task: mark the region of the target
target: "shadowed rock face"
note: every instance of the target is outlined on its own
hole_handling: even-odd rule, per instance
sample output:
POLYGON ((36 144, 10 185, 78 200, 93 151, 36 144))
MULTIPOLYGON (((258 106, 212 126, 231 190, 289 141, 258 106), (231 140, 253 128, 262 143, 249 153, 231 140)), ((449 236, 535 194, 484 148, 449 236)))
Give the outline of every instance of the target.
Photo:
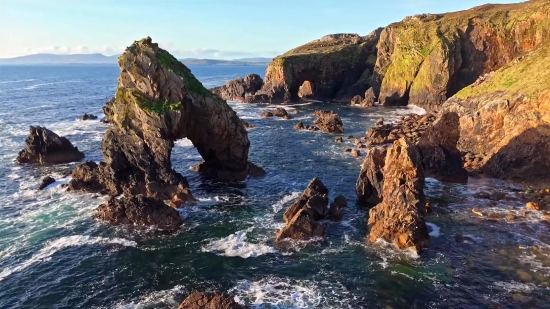
POLYGON ((262 88, 263 84, 263 80, 259 75, 255 74, 248 74, 244 79, 240 77, 233 80, 228 81, 225 85, 211 89, 212 92, 220 97, 225 100, 238 101, 244 101, 247 95, 252 95, 262 88))
POLYGON ((18 163, 25 164, 35 164, 46 165, 64 163, 78 161, 84 158, 84 154, 74 147, 70 141, 64 137, 60 137, 53 132, 43 127, 36 126, 38 127, 31 126, 30 129, 29 135, 26 140, 26 146, 19 154, 16 160, 18 163))
POLYGON ((246 307, 236 303, 234 299, 228 296, 221 294, 216 293, 214 294, 209 294, 201 292, 194 292, 184 300, 184 302, 177 309, 245 309, 246 307))
POLYGON ((410 144, 404 139, 397 140, 388 151, 383 172, 384 178, 382 193, 382 202, 370 210, 368 223, 371 227, 369 237, 371 242, 381 239, 391 242, 399 249, 412 248, 418 252, 423 248, 428 246, 429 236, 425 221, 424 175, 422 170, 421 157, 417 147, 410 144))
POLYGON ((459 119, 458 114, 451 112, 442 113, 426 131, 419 141, 418 146, 421 155, 424 172, 427 177, 433 177, 441 181, 449 182, 466 183, 468 179, 468 173, 463 167, 461 153, 457 148, 457 144, 460 136, 459 123, 459 119))
POLYGON ((80 182, 70 187, 77 188, 103 186, 103 191, 121 191, 132 194, 143 192, 148 196, 170 199, 175 195, 189 195, 185 179, 179 174, 172 170, 170 159, 175 140, 187 137, 191 140, 204 160, 197 171, 207 178, 234 181, 243 180, 248 176, 250 169, 248 158, 249 142, 246 131, 239 118, 226 102, 206 89, 193 75, 188 68, 148 38, 133 43, 118 59, 121 72, 115 98, 108 102, 104 108, 107 120, 114 125, 105 134, 102 147, 105 163, 96 168, 89 166, 79 171, 89 170, 93 175, 77 173, 73 174, 74 182, 80 182), (87 184, 85 179, 95 179, 99 181, 87 184))
POLYGON ((407 18, 401 22, 391 24, 383 30, 377 48, 378 52, 375 70, 375 78, 381 85, 379 100, 382 105, 403 105, 412 104, 424 107, 438 107, 459 90, 475 82, 478 77, 500 68, 515 58, 533 50, 549 39, 550 30, 550 1, 540 0, 504 5, 486 5, 463 11, 437 15, 420 15, 407 18))
POLYGON ((382 194, 384 177, 383 173, 387 152, 387 148, 372 148, 368 153, 361 167, 361 170, 356 185, 356 193, 359 200, 370 205, 376 205, 382 201, 382 194))

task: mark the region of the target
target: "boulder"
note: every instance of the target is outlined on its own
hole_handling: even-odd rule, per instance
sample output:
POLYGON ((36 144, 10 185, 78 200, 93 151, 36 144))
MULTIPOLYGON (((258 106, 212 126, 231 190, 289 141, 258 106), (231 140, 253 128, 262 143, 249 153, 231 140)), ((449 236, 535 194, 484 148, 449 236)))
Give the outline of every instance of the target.
POLYGON ((441 113, 439 117, 426 131, 419 140, 418 145, 422 158, 422 163, 425 176, 435 178, 441 181, 447 182, 466 183, 468 180, 468 173, 463 167, 461 153, 457 148, 457 144, 460 137, 459 118, 457 114, 453 112, 441 113))
POLYGON ((339 196, 335 198, 334 202, 330 204, 330 209, 329 207, 328 215, 329 219, 335 221, 339 221, 342 219, 343 215, 343 209, 347 207, 347 202, 346 198, 342 196, 339 196))
POLYGON ((356 193, 359 200, 373 206, 381 202, 382 201, 383 177, 383 169, 384 169, 387 152, 387 148, 372 148, 368 153, 363 162, 359 176, 356 185, 356 193))
POLYGON ((370 107, 374 106, 377 99, 376 100, 376 95, 374 92, 373 88, 371 86, 365 93, 365 98, 361 101, 360 105, 364 107, 370 107))
POLYGON ((239 304, 232 298, 226 295, 217 293, 212 294, 200 292, 195 291, 185 299, 178 309, 246 309, 246 307, 239 304))
POLYGON ((80 188, 85 190, 98 189, 102 191, 122 191, 127 196, 142 193, 149 197, 164 199, 170 199, 177 194, 190 194, 185 178, 173 170, 170 159, 175 140, 185 138, 190 139, 204 160, 198 171, 203 178, 227 181, 241 181, 246 179, 250 172, 248 157, 250 142, 241 120, 226 102, 206 89, 194 76, 189 69, 166 51, 158 47, 149 37, 133 43, 118 59, 121 72, 115 97, 104 106, 105 117, 114 124, 105 133, 102 147, 105 163, 94 168, 89 165, 73 175, 74 184, 71 188, 80 188), (74 178, 86 170, 85 179, 74 178), (88 172, 98 174, 89 176, 88 172))
POLYGON ((106 203, 99 206, 96 211, 94 218, 108 222, 114 225, 129 224, 147 226, 156 226, 165 229, 174 229, 178 227, 182 224, 182 220, 178 212, 174 209, 168 206, 161 201, 156 199, 148 198, 142 195, 137 195, 130 197, 123 197, 119 199, 112 197, 106 203))
POLYGON ((59 136, 53 132, 43 127, 37 126, 31 126, 29 135, 25 141, 26 145, 24 149, 20 151, 16 161, 21 164, 32 164, 47 165, 65 163, 78 161, 84 158, 84 154, 78 150, 78 148, 73 146, 71 142, 67 138, 59 136))
POLYGON ((43 178, 40 185, 38 189, 41 190, 45 189, 45 188, 51 184, 52 184, 56 181, 53 177, 49 176, 43 178))
POLYGON ((248 74, 244 79, 240 77, 233 80, 228 81, 225 85, 211 89, 212 93, 216 94, 221 98, 225 100, 238 101, 245 101, 245 96, 255 94, 263 85, 263 80, 259 75, 255 74, 248 74))
POLYGON ((354 96, 351 100, 351 104, 352 106, 356 105, 360 105, 363 99, 362 98, 360 95, 358 95, 354 96))
POLYGON ((328 208, 328 190, 322 182, 318 178, 314 178, 308 185, 300 197, 287 209, 283 215, 284 222, 288 224, 278 233, 276 240, 278 242, 284 239, 289 238, 297 240, 307 240, 314 237, 319 237, 324 235, 324 227, 315 221, 317 221, 325 218, 328 208))
POLYGON ((273 111, 273 116, 280 117, 289 117, 288 112, 283 108, 276 108, 274 112, 273 111))
POLYGON ((312 83, 310 81, 306 80, 300 87, 297 96, 303 99, 312 99, 315 97, 312 83))
POLYGON ((92 114, 88 114, 86 113, 79 119, 83 121, 92 120, 97 120, 98 118, 98 117, 92 114))
POLYGON ((352 156, 355 157, 360 157, 361 155, 361 154, 360 150, 353 149, 351 152, 352 156))
POLYGON ((321 131, 328 133, 344 133, 344 129, 343 124, 338 114, 337 114, 330 110, 318 110, 311 114, 317 118, 314 123, 321 131))
POLYGON ((335 140, 336 143, 343 143, 344 141, 342 137, 337 137, 335 140))
POLYGON ((288 238, 292 239, 297 240, 305 241, 315 237, 320 237, 324 236, 325 230, 323 226, 311 218, 305 209, 300 209, 281 231, 277 234, 276 241, 279 242, 288 238))
POLYGON ((260 115, 260 117, 267 118, 273 117, 275 115, 271 112, 267 111, 263 112, 260 115))
POLYGON ((298 122, 294 127, 295 130, 301 130, 305 129, 303 122, 298 122))
POLYGON ((302 194, 286 211, 283 216, 284 222, 286 223, 290 221, 300 209, 306 209, 306 213, 310 214, 312 219, 316 220, 320 220, 324 218, 328 207, 328 190, 319 178, 314 178, 308 185, 302 194))
POLYGON ((422 169, 421 156, 417 148, 404 139, 400 139, 388 150, 383 171, 384 181, 382 191, 382 202, 370 210, 368 224, 370 228, 369 241, 373 243, 379 239, 385 240, 394 244, 396 248, 401 249, 410 248, 418 252, 429 245, 429 236, 425 220, 425 214, 424 177, 422 169))

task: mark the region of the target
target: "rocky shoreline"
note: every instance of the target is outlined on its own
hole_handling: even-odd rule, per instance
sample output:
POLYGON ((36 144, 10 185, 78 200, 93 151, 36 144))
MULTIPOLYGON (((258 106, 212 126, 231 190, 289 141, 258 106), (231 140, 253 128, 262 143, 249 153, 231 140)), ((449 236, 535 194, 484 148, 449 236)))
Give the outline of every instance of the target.
MULTIPOLYGON (((205 181, 240 182, 267 175, 262 168, 249 161, 250 143, 247 130, 256 127, 238 117, 225 100, 234 100, 250 103, 288 103, 307 100, 333 100, 372 109, 412 104, 427 108, 424 115, 409 115, 394 123, 385 123, 383 118, 363 136, 344 139, 344 122, 333 110, 316 110, 313 126, 298 122, 294 129, 335 134, 335 141, 354 157, 365 155, 355 186, 357 201, 369 207, 367 238, 371 244, 383 240, 400 250, 407 249, 419 253, 429 246, 430 238, 426 221, 431 207, 424 194, 425 178, 433 178, 444 183, 467 183, 469 178, 483 175, 502 179, 521 186, 527 192, 518 197, 529 211, 550 211, 550 82, 550 45, 550 1, 538 0, 523 4, 478 8, 454 14, 418 15, 377 30, 364 37, 354 34, 329 35, 294 49, 274 59, 267 69, 265 81, 254 73, 228 82, 223 86, 208 90, 197 80, 188 68, 148 38, 136 41, 119 57, 120 74, 116 94, 104 107, 105 122, 110 124, 102 143, 103 162, 82 162, 73 169, 67 191, 108 194, 108 201, 97 208, 94 218, 115 225, 155 226, 172 232, 184 223, 177 210, 194 201, 187 179, 172 168, 171 155, 175 140, 190 139, 204 161, 193 168, 205 181), (516 13, 497 20, 497 28, 512 25, 499 32, 489 25, 500 14, 511 10, 516 13)), ((272 236, 277 244, 287 240, 305 241, 325 238, 324 220, 342 220, 348 203, 344 196, 337 196, 329 206, 329 191, 319 178, 314 178, 299 197, 283 214, 285 226, 272 236)), ((21 164, 49 165, 81 161, 85 156, 70 141, 45 128, 31 126, 26 145, 15 161, 21 164)), ((226 296, 195 292, 178 308, 245 308, 226 296)), ((487 213, 484 209, 471 209, 476 216, 513 221, 516 216, 487 213)), ((283 107, 261 113, 261 117, 294 118, 283 107)), ((499 194, 483 192, 478 196, 495 202, 508 198, 499 194)), ((39 187, 40 191, 54 183, 55 179, 46 176, 39 187)), ((86 114, 80 120, 95 120, 97 116, 86 114)))

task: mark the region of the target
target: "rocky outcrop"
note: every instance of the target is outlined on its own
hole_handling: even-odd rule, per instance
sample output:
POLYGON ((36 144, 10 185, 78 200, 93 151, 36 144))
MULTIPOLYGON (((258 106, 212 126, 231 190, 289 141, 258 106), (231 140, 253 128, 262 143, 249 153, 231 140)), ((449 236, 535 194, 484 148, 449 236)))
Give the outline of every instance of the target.
POLYGON ((382 31, 377 48, 378 52, 374 78, 381 84, 379 102, 385 105, 401 105, 412 104, 425 107, 436 107, 440 105, 462 88, 475 82, 478 77, 500 68, 515 58, 535 49, 550 37, 550 2, 546 0, 537 0, 514 4, 498 5, 490 4, 459 12, 437 15, 426 14, 409 17, 401 22, 391 24, 382 31))
POLYGON ((128 224, 149 226, 152 225, 165 229, 174 229, 182 224, 182 220, 177 211, 156 199, 148 198, 142 195, 118 198, 112 197, 106 203, 99 206, 96 211, 94 218, 108 222, 114 225, 128 224))
POLYGON ((226 295, 217 293, 211 294, 200 292, 195 291, 185 299, 183 303, 177 309, 246 309, 246 307, 239 304, 232 298, 226 295))
POLYGON ((356 193, 359 200, 371 206, 375 206, 382 201, 383 179, 383 169, 384 169, 387 152, 387 147, 381 148, 372 148, 368 153, 361 167, 361 170, 356 185, 356 193))
POLYGON ((370 107, 374 106, 377 100, 377 98, 373 88, 371 86, 365 93, 364 98, 360 104, 362 106, 366 107, 370 107))
POLYGON ((88 114, 86 113, 79 119, 83 121, 92 120, 97 120, 98 118, 98 117, 92 114, 88 114))
POLYGON ((298 240, 307 240, 314 237, 319 237, 324 235, 324 227, 317 222, 326 216, 328 208, 328 190, 322 182, 318 178, 314 178, 308 185, 302 194, 285 212, 283 216, 284 222, 288 224, 281 230, 277 236, 277 242, 287 238, 298 240))
POLYGON ((29 135, 25 141, 26 145, 24 149, 20 151, 16 160, 19 164, 32 164, 47 165, 65 163, 78 161, 84 158, 84 153, 80 152, 67 138, 59 136, 53 132, 43 127, 31 125, 29 135))
POLYGON ((39 186, 38 190, 42 190, 44 189, 51 184, 55 183, 56 180, 52 177, 50 176, 46 176, 48 177, 43 178, 40 185, 39 186))
POLYGON ((212 93, 216 95, 225 100, 238 101, 245 101, 245 98, 254 94, 262 88, 263 84, 263 80, 259 75, 255 74, 248 74, 244 79, 240 77, 236 79, 228 81, 225 85, 211 89, 212 93))
POLYGON ((246 129, 250 129, 255 128, 255 125, 247 122, 245 120, 241 119, 241 122, 244 128, 246 129))
POLYGON ((206 89, 193 75, 189 69, 166 51, 158 47, 149 37, 133 43, 118 59, 121 72, 116 95, 104 108, 107 120, 113 124, 105 134, 102 147, 105 163, 97 165, 87 163, 75 170, 70 188, 91 191, 108 192, 113 195, 123 193, 128 196, 142 193, 149 197, 171 199, 178 194, 182 200, 191 198, 185 178, 172 169, 170 159, 175 140, 188 137, 204 160, 196 169, 204 178, 233 181, 245 180, 252 168, 248 161, 249 142, 247 132, 239 118, 226 102, 206 89))
MULTIPOLYGON (((487 175, 505 179, 518 183, 543 188, 550 187, 550 176, 547 172, 550 168, 550 93, 550 84, 544 81, 550 80, 550 41, 536 50, 500 69, 489 77, 462 90, 444 104, 441 113, 454 112, 459 116, 460 134, 457 147, 461 151, 473 154, 481 154, 479 165, 481 170, 487 175)), ((540 5, 537 1, 532 5, 540 5)))
POLYGON ((318 118, 314 122, 317 128, 324 132, 331 133, 344 133, 344 129, 343 124, 338 114, 335 113, 331 110, 318 110, 311 114, 318 118))
POLYGON ((328 100, 348 101, 356 95, 363 95, 367 89, 371 86, 376 58, 376 47, 381 30, 379 29, 366 36, 362 37, 356 34, 343 34, 329 35, 296 48, 274 59, 269 65, 266 71, 265 81, 262 89, 246 100, 258 103, 286 103, 303 99, 328 100))
POLYGON ((335 221, 339 221, 342 219, 343 215, 343 211, 347 206, 347 201, 345 197, 343 196, 339 196, 335 198, 334 202, 330 204, 330 209, 329 207, 328 215, 329 219, 335 221))
POLYGON ((463 167, 461 152, 457 149, 457 145, 460 135, 459 122, 459 118, 457 114, 453 112, 447 112, 439 114, 439 116, 421 137, 418 143, 418 147, 422 158, 422 164, 424 172, 427 177, 433 177, 441 181, 448 182, 466 183, 468 179, 468 173, 463 167))
POLYGON ((399 249, 411 248, 418 252, 429 245, 429 236, 425 221, 424 177, 421 164, 421 156, 417 147, 411 144, 404 139, 399 139, 388 151, 385 162, 383 172, 382 202, 370 210, 368 223, 370 227, 369 240, 373 242, 382 239, 392 243, 399 249))

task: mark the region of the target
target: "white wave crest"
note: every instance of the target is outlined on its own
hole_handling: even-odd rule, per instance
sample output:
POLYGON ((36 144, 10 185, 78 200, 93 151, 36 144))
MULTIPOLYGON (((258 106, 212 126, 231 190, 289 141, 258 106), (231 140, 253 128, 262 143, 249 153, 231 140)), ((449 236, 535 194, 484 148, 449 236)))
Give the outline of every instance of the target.
POLYGON ((261 244, 255 244, 247 242, 247 233, 250 229, 247 230, 239 231, 224 238, 215 240, 216 239, 210 239, 208 243, 202 247, 202 251, 215 253, 222 256, 247 258, 254 257, 277 252, 277 250, 269 246, 261 244))
POLYGON ((426 222, 426 224, 429 228, 430 226, 431 231, 429 232, 429 236, 438 238, 441 234, 440 233, 440 227, 432 223, 428 222, 426 222))
POLYGON ((0 282, 13 273, 21 271, 32 265, 40 262, 49 260, 53 254, 62 249, 72 247, 87 245, 120 245, 130 247, 134 247, 137 245, 135 242, 119 238, 113 238, 93 237, 81 235, 74 235, 72 236, 62 237, 44 244, 46 245, 30 258, 16 266, 4 268, 0 274, 0 282))
POLYGON ((279 213, 277 212, 281 211, 285 204, 298 198, 301 194, 301 192, 293 192, 292 194, 286 195, 280 200, 274 204, 272 206, 274 214, 275 213, 279 213))

